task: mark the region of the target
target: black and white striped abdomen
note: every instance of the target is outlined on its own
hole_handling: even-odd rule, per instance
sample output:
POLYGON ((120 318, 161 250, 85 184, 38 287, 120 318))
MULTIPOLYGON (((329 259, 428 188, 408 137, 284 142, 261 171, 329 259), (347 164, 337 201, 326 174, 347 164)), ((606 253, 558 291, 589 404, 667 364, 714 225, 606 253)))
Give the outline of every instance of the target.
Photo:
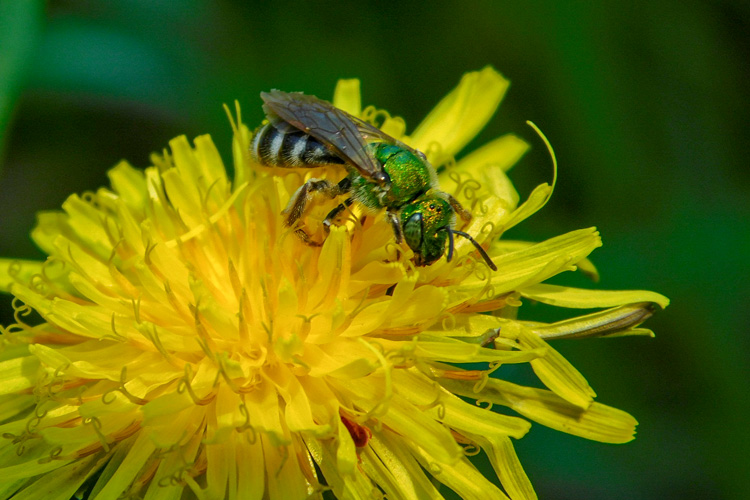
POLYGON ((299 130, 281 131, 269 123, 264 125, 257 129, 251 143, 250 151, 254 160, 265 166, 295 168, 332 165, 342 165, 346 163, 317 139, 299 130))

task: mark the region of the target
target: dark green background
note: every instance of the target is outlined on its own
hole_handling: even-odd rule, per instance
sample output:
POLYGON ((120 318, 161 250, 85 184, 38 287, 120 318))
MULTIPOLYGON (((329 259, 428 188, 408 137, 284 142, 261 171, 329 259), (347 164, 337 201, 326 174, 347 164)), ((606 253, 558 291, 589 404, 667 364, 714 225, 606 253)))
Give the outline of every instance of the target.
MULTIPOLYGON (((543 147, 523 121, 533 119, 550 138, 561 164, 557 193, 543 211, 515 230, 512 237, 538 240, 592 224, 600 228, 606 245, 592 255, 602 274, 600 288, 648 288, 670 296, 673 305, 648 322, 658 337, 562 342, 555 345, 585 374, 603 402, 628 410, 640 420, 638 439, 624 446, 602 445, 535 427, 518 445, 518 452, 542 499, 581 499, 748 498, 748 338, 750 321, 747 253, 750 248, 748 102, 750 9, 743 0, 605 2, 531 1, 332 2, 319 4, 276 2, 269 6, 237 1, 56 1, 0 0, 0 129, 3 160, 0 175, 0 256, 42 258, 28 237, 36 211, 57 208, 69 193, 93 189, 106 183, 105 171, 123 157, 141 167, 175 135, 211 133, 228 159, 231 132, 220 104, 239 99, 249 125, 261 121, 259 91, 274 88, 300 90, 329 99, 337 77, 360 77, 364 100, 404 116, 411 130, 464 73, 491 64, 513 82, 499 112, 473 146, 512 130, 535 146, 511 174, 522 194, 549 177, 549 162, 543 147)), ((3 324, 10 323, 8 299, 2 297, 3 324)))

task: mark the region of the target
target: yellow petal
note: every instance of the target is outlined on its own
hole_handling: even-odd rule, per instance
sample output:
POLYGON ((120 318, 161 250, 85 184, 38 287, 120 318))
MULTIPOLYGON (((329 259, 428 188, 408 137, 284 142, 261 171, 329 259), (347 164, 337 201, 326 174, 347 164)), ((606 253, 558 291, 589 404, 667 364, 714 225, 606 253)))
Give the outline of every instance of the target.
POLYGON ((497 225, 501 227, 502 231, 506 231, 535 213, 544 206, 549 199, 553 191, 553 187, 546 183, 540 185, 535 188, 524 203, 515 210, 506 216, 498 220, 497 225))
POLYGON ((282 414, 280 410, 278 396, 270 383, 264 382, 246 396, 245 402, 248 413, 248 421, 257 432, 261 432, 265 434, 270 445, 277 446, 289 443, 288 430, 282 425, 280 418, 282 414))
POLYGON ((507 496, 496 486, 485 478, 471 463, 467 458, 463 457, 457 463, 443 463, 437 457, 433 457, 428 451, 411 444, 412 451, 424 468, 434 474, 435 479, 444 484, 457 493, 463 500, 508 500, 507 496))
POLYGON ((424 411, 437 420, 454 429, 464 432, 471 432, 486 436, 512 436, 516 438, 522 438, 530 428, 530 424, 522 419, 493 412, 462 400, 442 388, 434 381, 414 370, 396 370, 393 376, 396 392, 409 400, 412 404, 428 408, 424 411))
POLYGON ((438 335, 444 337, 456 338, 464 342, 473 343, 480 343, 488 337, 496 333, 496 329, 500 327, 501 323, 500 319, 494 316, 474 314, 462 314, 454 315, 451 320, 446 320, 444 323, 424 331, 420 338, 429 338, 425 335, 438 335))
POLYGON ((610 307, 643 302, 651 302, 657 304, 662 308, 666 308, 669 303, 669 298, 655 292, 642 290, 625 290, 621 291, 581 289, 577 288, 546 284, 536 284, 524 288, 520 293, 525 297, 558 307, 577 308, 591 308, 610 307))
POLYGON ((521 328, 518 340, 519 344, 527 349, 544 350, 544 355, 530 361, 532 368, 543 384, 558 395, 571 403, 582 408, 588 408, 596 394, 578 370, 559 353, 553 349, 543 340, 538 336, 525 328, 521 328))
MULTIPOLYGON (((346 476, 341 475, 338 469, 333 445, 330 441, 305 440, 305 444, 322 473, 328 486, 333 492, 336 498, 343 498, 355 500, 371 500, 374 486, 369 478, 356 469, 354 473, 346 476)), ((287 498, 306 498, 306 494, 296 496, 278 497, 278 500, 283 500, 287 498)))
POLYGON ((506 381, 490 378, 480 394, 475 393, 475 382, 441 379, 441 384, 453 392, 463 396, 483 399, 509 407, 527 418, 557 430, 589 439, 607 443, 624 443, 633 440, 637 421, 626 412, 598 403, 593 403, 585 410, 566 401, 550 391, 517 385, 506 381))
POLYGON ((427 477, 419 464, 407 448, 400 441, 400 436, 385 431, 380 433, 375 433, 370 440, 370 445, 365 451, 365 457, 369 459, 372 454, 373 467, 382 464, 383 474, 390 474, 394 477, 384 485, 384 489, 392 483, 391 489, 398 492, 397 496, 392 495, 388 498, 401 498, 418 500, 427 499, 443 499, 433 483, 427 477))
POLYGON ((430 455, 438 462, 447 464, 456 463, 463 456, 461 448, 455 441, 447 428, 423 412, 400 396, 394 395, 388 405, 388 411, 380 417, 384 425, 403 436, 406 440, 411 442, 430 455))
POLYGON ((495 112, 509 85, 509 81, 488 65, 482 70, 465 74, 457 87, 446 96, 427 116, 407 141, 411 146, 426 153, 431 163, 436 166, 440 166, 457 153, 483 128, 495 112))
POLYGON ((205 477, 206 483, 206 487, 201 489, 206 498, 226 498, 226 491, 231 457, 234 453, 233 439, 226 443, 214 444, 207 443, 205 446, 206 460, 207 460, 205 477))
POLYGON ((43 252, 52 255, 56 253, 56 248, 53 241, 62 234, 70 233, 67 227, 68 215, 61 212, 39 212, 37 215, 37 223, 31 233, 32 239, 43 252))
POLYGON ((266 495, 269 500, 301 499, 307 497, 307 485, 294 454, 294 450, 287 447, 281 447, 263 435, 262 441, 265 460, 267 487, 266 495))
POLYGON ((307 432, 321 436, 328 434, 331 428, 327 420, 319 424, 315 422, 308 395, 301 384, 297 377, 293 376, 285 365, 281 365, 267 372, 276 385, 276 389, 285 402, 284 415, 284 420, 291 432, 307 432))
POLYGON ((470 153, 460 160, 452 170, 457 171, 461 171, 474 172, 481 169, 499 170, 503 172, 508 172, 529 149, 529 144, 514 134, 507 134, 493 140, 481 147, 470 153))
POLYGON ((0 421, 8 421, 13 417, 19 415, 36 404, 35 396, 31 394, 21 395, 13 393, 15 394, 10 394, 0 395, 0 421))
POLYGON ((126 161, 122 161, 107 172, 113 190, 127 206, 131 210, 137 213, 142 213, 146 198, 146 183, 145 176, 142 170, 138 170, 134 168, 126 161))
POLYGON ((93 252, 101 259, 106 259, 110 257, 112 251, 113 245, 112 239, 101 223, 101 214, 100 209, 93 204, 83 199, 76 195, 71 195, 62 205, 63 209, 68 213, 69 217, 67 221, 68 226, 76 233, 77 239, 88 252, 93 252))
POLYGON ((52 471, 64 466, 71 461, 66 459, 58 460, 40 460, 36 457, 33 457, 28 460, 23 462, 19 461, 9 466, 3 467, 3 483, 11 483, 18 479, 29 478, 52 471))
POLYGON ((511 253, 499 254, 492 249, 490 255, 499 269, 489 275, 473 275, 454 287, 456 292, 472 295, 483 291, 490 298, 543 281, 561 272, 574 269, 574 264, 584 258, 592 251, 601 245, 601 240, 595 228, 588 228, 568 233, 511 253))
MULTIPOLYGON (((96 455, 92 455, 61 467, 52 474, 44 475, 13 496, 13 500, 67 500, 74 497, 77 490, 97 469, 93 467, 95 460, 100 458, 96 455)), ((5 493, 0 489, 0 496, 5 493)))
POLYGON ((237 500, 262 500, 265 487, 265 469, 264 457, 260 440, 256 438, 256 442, 251 442, 247 439, 239 439, 237 444, 236 453, 236 465, 238 473, 237 500))
POLYGON ((505 173, 528 151, 529 146, 526 142, 514 135, 509 134, 494 140, 471 153, 462 159, 453 167, 440 174, 439 178, 441 189, 460 198, 468 194, 473 198, 489 195, 499 198, 505 202, 507 211, 515 209, 519 200, 518 193, 505 173), (473 179, 480 183, 479 190, 471 185, 469 179, 473 179))
POLYGON ((338 419, 337 433, 336 462, 340 473, 345 476, 350 475, 354 472, 356 465, 358 461, 355 444, 347 428, 342 421, 338 419))
POLYGON ((197 431, 200 436, 203 433, 198 431, 202 426, 206 413, 205 407, 197 407, 191 404, 184 409, 180 411, 175 407, 173 411, 156 418, 148 418, 148 428, 151 438, 156 445, 164 449, 180 445, 185 446, 192 439, 197 431))
POLYGON ((244 185, 251 179, 250 158, 250 145, 252 138, 252 132, 245 125, 240 123, 235 132, 232 143, 232 154, 235 173, 233 186, 239 186, 244 185))
MULTIPOLYGON (((150 483, 145 495, 144 500, 160 500, 164 499, 175 500, 183 497, 183 491, 187 486, 186 481, 173 481, 174 476, 181 473, 184 468, 185 463, 194 463, 199 451, 203 450, 198 448, 201 443, 202 433, 199 433, 189 436, 184 445, 180 446, 180 454, 166 454, 157 470, 154 478, 150 483)), ((115 467, 120 462, 115 462, 115 467)))
POLYGON ((510 438, 503 436, 498 437, 475 433, 468 435, 482 445, 502 485, 512 500, 536 500, 537 496, 516 454, 510 438))
POLYGON ((361 105, 360 86, 360 79, 340 79, 337 83, 334 93, 332 104, 336 107, 345 111, 354 116, 360 116, 362 109, 361 105))
POLYGON ((32 276, 36 274, 40 274, 42 270, 43 262, 26 260, 8 259, 0 259, 0 292, 10 292, 11 284, 17 282, 28 286, 32 276))
MULTIPOLYGON (((493 241, 493 251, 500 253, 507 253, 530 247, 535 243, 532 242, 504 239, 493 241)), ((579 271, 585 274, 590 279, 595 282, 599 282, 599 275, 597 270, 593 263, 588 258, 580 260, 576 265, 579 271)))
POLYGON ((219 153, 210 135, 200 135, 193 140, 195 145, 194 154, 198 167, 198 176, 195 180, 208 191, 201 194, 205 197, 212 197, 219 203, 228 197, 228 182, 226 174, 226 169, 219 153))
POLYGON ((94 498, 98 500, 117 498, 124 492, 137 476, 143 465, 155 450, 155 446, 147 434, 148 433, 139 433, 129 444, 131 446, 122 446, 124 442, 117 448, 124 448, 127 452, 106 484, 94 498))
MULTIPOLYGON (((460 341, 452 339, 426 335, 421 335, 414 349, 414 355, 424 360, 459 363, 484 362, 498 361, 504 363, 524 363, 536 358, 540 355, 540 351, 508 351, 485 348, 479 345, 460 341)), ((382 341, 385 346, 390 345, 386 341, 382 341)))
POLYGON ((395 295, 390 302, 391 306, 386 314, 386 318, 385 328, 396 328, 414 325, 419 325, 430 324, 434 318, 438 317, 443 310, 447 299, 447 293, 443 288, 428 285, 424 285, 414 290, 409 296, 408 300, 400 301, 395 295))
POLYGON ((38 370, 40 366, 39 361, 35 356, 24 356, 0 362, 0 395, 16 393, 26 390, 34 386, 36 382, 38 370))

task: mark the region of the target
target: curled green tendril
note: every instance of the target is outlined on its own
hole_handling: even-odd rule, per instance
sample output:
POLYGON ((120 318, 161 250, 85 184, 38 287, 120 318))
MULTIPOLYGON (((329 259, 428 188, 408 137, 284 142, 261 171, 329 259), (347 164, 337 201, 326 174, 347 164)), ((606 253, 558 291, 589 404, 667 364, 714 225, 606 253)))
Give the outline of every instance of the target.
POLYGON ((365 122, 369 123, 377 128, 381 128, 388 120, 392 118, 390 114, 385 110, 377 108, 369 104, 361 113, 362 118, 365 122))
POLYGON ((106 437, 101 430, 102 426, 100 419, 97 417, 94 416, 83 419, 83 424, 91 426, 96 434, 102 446, 102 448, 105 452, 109 452, 111 448, 109 443, 107 441, 106 437))
POLYGON ((385 380, 385 395, 366 415, 366 420, 378 415, 385 414, 388 410, 388 405, 393 395, 392 366, 381 352, 383 350, 375 347, 380 345, 377 342, 373 343, 365 340, 360 337, 356 340, 376 355, 379 363, 383 369, 385 380))
POLYGON ((402 253, 400 248, 397 244, 392 241, 390 241, 385 244, 383 248, 386 254, 386 259, 389 261, 399 261, 402 253))
POLYGON ((481 447, 479 447, 476 443, 472 442, 462 447, 463 453, 465 456, 470 457, 477 456, 480 452, 481 454, 481 447))
MULTIPOLYGON (((212 215, 209 211, 208 203, 210 194, 214 187, 218 184, 221 179, 217 178, 207 189, 205 195, 201 196, 202 201, 201 202, 201 206, 203 215, 206 216, 206 222, 210 225, 210 216, 212 215)), ((201 188, 201 184, 199 184, 199 191, 201 188)))
POLYGON ((39 425, 48 412, 46 409, 40 411, 40 406, 36 406, 34 410, 34 416, 27 421, 25 426, 25 430, 28 434, 32 434, 39 425))
POLYGON ((16 323, 25 329, 30 327, 20 318, 28 316, 33 312, 33 309, 28 305, 22 302, 18 297, 14 297, 11 303, 14 312, 13 313, 14 319, 16 323))
MULTIPOLYGON (((442 144, 436 141, 431 141, 428 145, 423 152, 428 158, 433 157, 439 157, 442 152, 442 144)), ((435 165, 437 167, 441 165, 435 165)))
POLYGON ((456 326, 456 316, 449 312, 445 312, 441 319, 441 328, 444 330, 453 330, 456 326))
POLYGON ((58 458, 62 452, 62 447, 60 446, 56 446, 49 451, 48 457, 43 458, 38 460, 38 463, 42 464, 51 462, 52 461, 58 458))
POLYGON ((144 261, 146 265, 150 267, 152 266, 151 255, 152 252, 156 247, 158 243, 157 242, 153 242, 153 244, 150 240, 146 242, 146 248, 144 254, 144 261))
POLYGON ((41 266, 41 273, 47 282, 51 283, 53 279, 49 277, 48 272, 51 268, 53 268, 56 264, 60 264, 61 268, 60 271, 62 272, 67 266, 65 261, 51 255, 41 266))
POLYGON ((473 203, 479 200, 478 193, 482 186, 478 181, 472 178, 468 178, 470 179, 465 180, 462 187, 463 189, 463 197, 467 200, 473 203))
POLYGON ((284 467, 289 458, 290 454, 289 453, 289 447, 285 446, 281 448, 281 453, 282 457, 278 468, 275 473, 275 476, 278 478, 283 470, 284 467))
POLYGON ((493 406, 493 404, 491 401, 482 399, 478 399, 475 401, 475 405, 483 409, 487 410, 491 410, 493 406), (486 404, 486 407, 481 405, 486 404))
POLYGON ((194 463, 188 462, 181 466, 176 469, 173 473, 160 479, 158 483, 159 487, 176 486, 180 486, 185 484, 184 476, 189 475, 190 470, 194 467, 194 463))
POLYGON ((479 232, 480 236, 482 234, 487 234, 486 238, 490 238, 496 230, 496 224, 492 221, 488 221, 483 224, 483 225, 479 232))
POLYGON ((50 290, 48 285, 41 274, 33 274, 30 278, 29 282, 29 286, 32 291, 36 293, 47 298, 50 290))

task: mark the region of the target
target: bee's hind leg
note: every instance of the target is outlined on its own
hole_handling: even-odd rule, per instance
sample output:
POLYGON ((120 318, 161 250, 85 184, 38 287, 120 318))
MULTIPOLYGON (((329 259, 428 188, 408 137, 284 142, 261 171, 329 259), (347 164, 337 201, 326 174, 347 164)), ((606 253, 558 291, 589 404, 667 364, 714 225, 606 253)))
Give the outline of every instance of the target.
POLYGON ((300 187, 292 196, 287 206, 281 213, 286 216, 285 225, 289 227, 293 226, 304 214, 307 211, 308 205, 312 203, 316 194, 323 194, 332 199, 349 191, 351 184, 350 178, 346 177, 337 184, 332 184, 331 181, 312 178, 300 187))

